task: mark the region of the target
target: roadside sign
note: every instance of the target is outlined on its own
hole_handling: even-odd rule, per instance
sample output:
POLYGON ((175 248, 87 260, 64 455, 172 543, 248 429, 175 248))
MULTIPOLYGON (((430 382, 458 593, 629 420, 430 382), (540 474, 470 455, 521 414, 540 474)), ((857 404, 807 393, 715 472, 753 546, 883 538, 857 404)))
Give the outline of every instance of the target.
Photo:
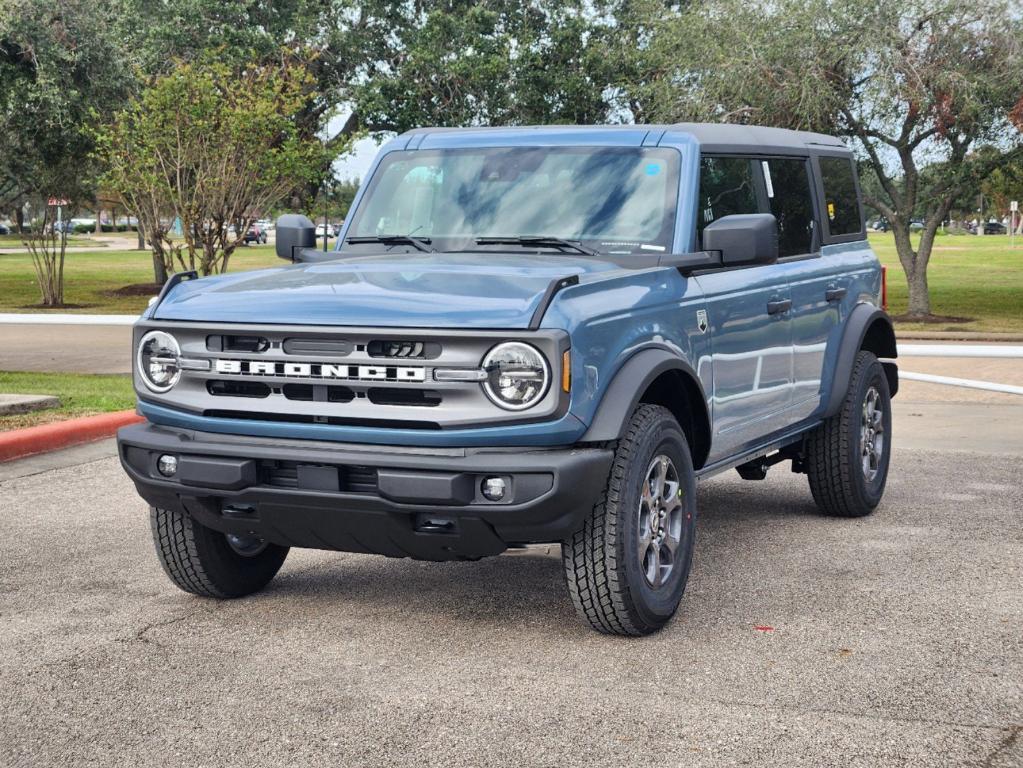
POLYGON ((69 201, 65 199, 51 197, 48 200, 48 206, 65 206, 69 205, 69 201))
POLYGON ((1019 226, 1017 220, 1017 214, 1019 210, 1019 203, 1016 199, 1010 202, 1010 211, 1011 211, 1009 228, 1010 236, 1010 247, 1015 248, 1015 238, 1016 230, 1019 226))

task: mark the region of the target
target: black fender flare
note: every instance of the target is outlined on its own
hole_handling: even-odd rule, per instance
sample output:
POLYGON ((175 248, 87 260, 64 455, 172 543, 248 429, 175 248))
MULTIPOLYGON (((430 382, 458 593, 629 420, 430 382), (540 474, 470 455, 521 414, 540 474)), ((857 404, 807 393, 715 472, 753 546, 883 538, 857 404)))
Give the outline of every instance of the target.
MULTIPOLYGON (((688 378, 701 400, 697 403, 689 403, 693 418, 702 420, 702 427, 707 433, 708 450, 710 426, 705 394, 700 379, 690 364, 676 353, 662 348, 639 350, 624 363, 611 380, 581 441, 597 443, 618 440, 623 435, 629 420, 647 389, 659 376, 669 371, 677 371, 688 378)), ((694 462, 700 467, 707 456, 700 456, 694 451, 694 462)), ((688 394, 680 391, 679 398, 685 398, 688 394)), ((692 441, 696 436, 690 435, 692 441)))
MULTIPOLYGON (((846 395, 857 353, 866 346, 880 358, 893 359, 897 357, 896 339, 892 322, 888 314, 882 309, 871 304, 863 303, 855 307, 846 322, 839 348, 829 395, 823 417, 827 418, 837 413, 846 395)), ((898 392, 898 367, 892 362, 882 362, 892 397, 898 392)))

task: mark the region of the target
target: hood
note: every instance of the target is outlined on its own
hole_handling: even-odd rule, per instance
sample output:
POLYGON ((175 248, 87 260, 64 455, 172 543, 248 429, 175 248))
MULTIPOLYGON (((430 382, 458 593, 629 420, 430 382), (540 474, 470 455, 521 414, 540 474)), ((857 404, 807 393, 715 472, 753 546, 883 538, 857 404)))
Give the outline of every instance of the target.
POLYGON ((391 253, 371 256, 339 258, 335 261, 293 265, 183 282, 173 288, 155 310, 152 319, 177 321, 391 327, 525 329, 552 280, 565 276, 618 270, 614 263, 563 254, 433 254, 391 253))

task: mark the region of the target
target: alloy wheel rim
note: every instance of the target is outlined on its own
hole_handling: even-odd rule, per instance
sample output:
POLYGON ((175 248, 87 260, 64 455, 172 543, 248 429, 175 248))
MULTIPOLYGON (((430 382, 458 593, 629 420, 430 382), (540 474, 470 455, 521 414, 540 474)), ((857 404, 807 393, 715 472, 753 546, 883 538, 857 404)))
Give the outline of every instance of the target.
POLYGON ((637 516, 638 528, 636 555, 647 584, 654 589, 662 587, 670 578, 676 566, 681 543, 685 510, 683 502, 685 492, 680 481, 678 472, 672 460, 667 455, 661 454, 653 458, 646 473, 637 516))
POLYGON ((863 403, 861 419, 861 460, 863 474, 868 483, 875 480, 880 470, 886 444, 886 438, 880 394, 876 387, 872 386, 866 392, 863 403))

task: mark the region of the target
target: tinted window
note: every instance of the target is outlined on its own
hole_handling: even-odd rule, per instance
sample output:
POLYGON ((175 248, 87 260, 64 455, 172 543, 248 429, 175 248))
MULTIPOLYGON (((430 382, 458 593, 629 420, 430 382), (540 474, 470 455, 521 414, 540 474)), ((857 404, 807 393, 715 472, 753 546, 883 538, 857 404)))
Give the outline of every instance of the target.
POLYGON ((854 174, 854 165, 850 159, 835 157, 821 157, 819 161, 824 189, 826 214, 828 219, 829 231, 832 236, 860 233, 861 229, 861 215, 856 190, 854 174))
POLYGON ((770 212, 777 218, 779 233, 779 257, 812 253, 814 244, 814 222, 810 180, 806 161, 802 159, 770 159, 762 162, 770 212))
POLYGON ((727 215, 758 213, 759 211, 753 179, 753 168, 752 161, 748 159, 721 157, 704 157, 701 161, 700 196, 697 220, 697 230, 698 242, 704 228, 708 224, 727 215))

